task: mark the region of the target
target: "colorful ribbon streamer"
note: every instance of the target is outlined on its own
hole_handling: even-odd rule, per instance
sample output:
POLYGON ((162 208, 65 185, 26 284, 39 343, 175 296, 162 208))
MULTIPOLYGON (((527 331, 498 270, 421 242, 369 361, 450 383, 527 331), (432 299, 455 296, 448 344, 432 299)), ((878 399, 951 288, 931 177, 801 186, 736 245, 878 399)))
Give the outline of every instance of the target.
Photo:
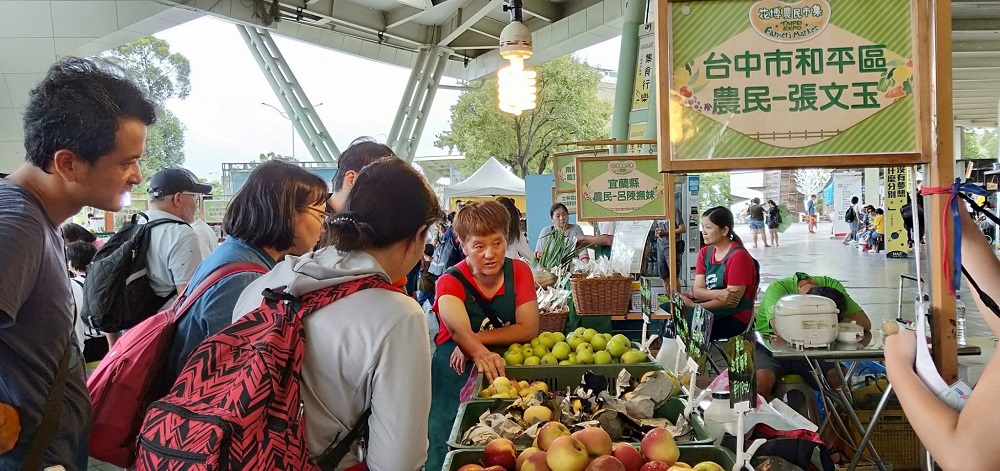
POLYGON ((957 196, 961 193, 967 193, 982 196, 989 196, 989 192, 983 187, 970 183, 962 183, 957 178, 951 187, 923 187, 920 195, 938 195, 945 194, 949 195, 947 204, 943 212, 941 223, 943 241, 942 242, 942 270, 950 294, 954 294, 960 289, 962 260, 961 247, 962 233, 961 214, 959 210, 959 200, 957 196), (949 214, 949 208, 952 218, 954 232, 953 236, 955 241, 952 256, 952 263, 949 264, 947 253, 948 235, 946 228, 947 219, 949 214))

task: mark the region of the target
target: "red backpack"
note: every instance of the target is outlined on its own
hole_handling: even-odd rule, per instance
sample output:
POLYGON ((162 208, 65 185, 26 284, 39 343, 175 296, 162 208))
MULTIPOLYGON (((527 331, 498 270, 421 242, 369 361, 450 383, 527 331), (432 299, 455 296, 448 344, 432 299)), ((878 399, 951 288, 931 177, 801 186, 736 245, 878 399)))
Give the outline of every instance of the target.
POLYGON ((316 464, 309 459, 299 383, 305 345, 302 319, 318 309, 361 290, 372 288, 400 291, 375 275, 307 293, 299 300, 287 294, 266 289, 261 306, 204 342, 191 356, 168 395, 150 406, 142 425, 136 466, 138 470, 300 470, 333 469, 367 427, 368 410, 345 438, 327 448, 316 464))
POLYGON ((134 461, 137 436, 148 405, 155 399, 163 395, 163 374, 168 361, 178 322, 192 305, 211 287, 228 276, 244 272, 266 273, 267 269, 252 262, 235 262, 220 267, 204 280, 188 295, 178 297, 169 308, 149 318, 125 332, 89 378, 88 384, 93 410, 93 423, 89 440, 89 456, 120 467, 130 467, 134 461))

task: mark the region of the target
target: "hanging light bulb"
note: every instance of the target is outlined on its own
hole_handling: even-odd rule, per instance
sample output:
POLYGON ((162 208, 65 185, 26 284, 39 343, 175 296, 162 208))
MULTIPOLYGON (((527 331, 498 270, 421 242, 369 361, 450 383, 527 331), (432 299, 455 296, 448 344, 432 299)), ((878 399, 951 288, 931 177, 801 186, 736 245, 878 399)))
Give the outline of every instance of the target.
POLYGON ((518 116, 524 111, 532 109, 536 107, 536 71, 524 69, 524 61, 532 55, 532 46, 531 31, 522 23, 521 0, 510 0, 509 5, 504 5, 504 10, 510 12, 511 21, 502 31, 500 37, 500 56, 509 61, 511 65, 501 68, 498 72, 498 88, 499 108, 503 111, 518 116))

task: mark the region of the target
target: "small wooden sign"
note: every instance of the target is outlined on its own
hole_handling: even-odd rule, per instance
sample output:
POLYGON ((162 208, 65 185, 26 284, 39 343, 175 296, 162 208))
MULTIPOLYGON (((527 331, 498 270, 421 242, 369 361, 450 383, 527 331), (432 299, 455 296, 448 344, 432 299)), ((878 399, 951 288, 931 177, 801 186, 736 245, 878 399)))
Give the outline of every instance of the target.
POLYGON ((701 368, 704 364, 708 356, 711 339, 711 333, 714 320, 714 315, 709 311, 701 307, 696 305, 693 309, 690 325, 690 338, 688 344, 688 353, 690 358, 701 368))
POLYGON ((728 356, 730 401, 734 409, 738 403, 749 403, 749 409, 757 408, 757 399, 755 373, 755 343, 751 337, 752 333, 737 336, 729 339, 727 343, 728 356))
POLYGON ((690 340, 690 328, 685 311, 685 305, 680 294, 675 293, 672 298, 671 306, 672 308, 672 314, 676 338, 680 341, 680 344, 684 346, 685 351, 690 340))

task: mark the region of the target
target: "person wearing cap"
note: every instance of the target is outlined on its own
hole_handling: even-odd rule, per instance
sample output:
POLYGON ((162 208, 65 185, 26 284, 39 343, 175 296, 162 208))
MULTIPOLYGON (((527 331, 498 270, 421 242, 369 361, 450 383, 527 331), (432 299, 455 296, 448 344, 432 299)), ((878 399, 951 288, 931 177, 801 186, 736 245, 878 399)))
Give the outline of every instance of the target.
MULTIPOLYGON (((871 321, 861 306, 851 298, 842 284, 836 279, 826 276, 814 276, 797 271, 793 276, 774 281, 768 287, 757 309, 754 330, 762 334, 774 333, 775 308, 778 301, 787 295, 809 294, 827 297, 834 301, 837 306, 839 321, 848 323, 855 322, 867 332, 871 330, 871 321)), ((809 364, 803 360, 774 360, 762 346, 758 346, 755 369, 758 393, 770 400, 772 390, 779 376, 787 374, 800 374, 811 386, 816 387, 809 371, 809 364)), ((821 369, 832 386, 840 386, 839 377, 832 372, 833 365, 820 361, 821 369)))
MULTIPOLYGON (((150 244, 147 254, 148 276, 151 288, 159 297, 170 298, 164 307, 173 302, 174 294, 182 294, 193 276, 203 257, 198 236, 191 226, 195 219, 198 202, 202 195, 211 194, 211 185, 198 183, 192 173, 183 168, 167 168, 158 172, 150 179, 149 194, 149 209, 145 213, 149 220, 139 219, 140 224, 163 219, 175 220, 177 224, 162 224, 150 229, 150 244)), ((112 347, 119 337, 120 332, 106 333, 109 343, 112 347)))

